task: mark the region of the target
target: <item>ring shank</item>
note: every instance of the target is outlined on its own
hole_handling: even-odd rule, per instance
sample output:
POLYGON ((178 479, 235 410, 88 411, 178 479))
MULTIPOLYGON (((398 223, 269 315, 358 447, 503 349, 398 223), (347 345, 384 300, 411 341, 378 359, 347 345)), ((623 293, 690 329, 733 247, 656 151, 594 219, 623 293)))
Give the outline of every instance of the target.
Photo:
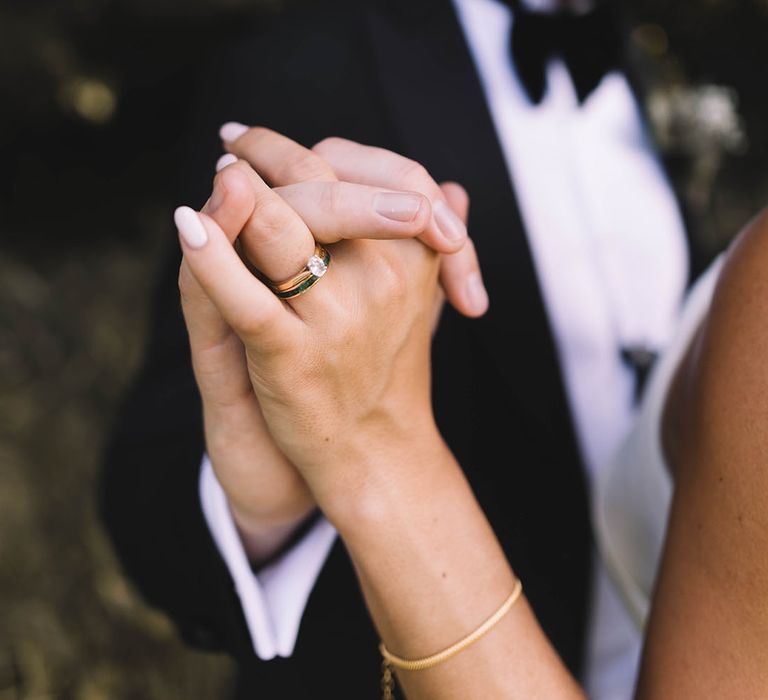
POLYGON ((275 295, 282 299, 287 300, 303 294, 315 285, 327 271, 331 258, 330 252, 317 242, 314 253, 308 260, 304 268, 292 278, 279 283, 269 281, 269 285, 275 295))

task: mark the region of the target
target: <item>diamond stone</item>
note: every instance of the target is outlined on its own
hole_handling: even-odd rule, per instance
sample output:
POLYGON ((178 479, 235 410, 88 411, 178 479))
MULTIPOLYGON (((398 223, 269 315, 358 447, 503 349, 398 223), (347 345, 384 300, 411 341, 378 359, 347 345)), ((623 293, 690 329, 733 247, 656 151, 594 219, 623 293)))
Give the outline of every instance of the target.
POLYGON ((327 267, 323 259, 316 255, 314 255, 309 258, 307 263, 307 267, 311 273, 317 277, 322 277, 326 273, 327 267))

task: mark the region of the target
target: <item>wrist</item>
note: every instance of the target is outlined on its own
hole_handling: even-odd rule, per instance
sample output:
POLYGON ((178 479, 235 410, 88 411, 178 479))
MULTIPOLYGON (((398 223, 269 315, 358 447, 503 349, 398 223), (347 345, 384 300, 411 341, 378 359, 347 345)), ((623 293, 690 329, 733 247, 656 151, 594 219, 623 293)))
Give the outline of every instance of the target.
POLYGON ((287 512, 254 515, 237 507, 233 501, 229 500, 230 511, 244 549, 252 565, 257 567, 263 566, 285 549, 288 544, 294 540, 296 534, 309 519, 315 511, 314 504, 310 503, 305 507, 287 512))
POLYGON ((257 404, 246 399, 222 412, 218 407, 205 404, 206 449, 217 479, 226 496, 229 509, 249 559, 256 564, 274 554, 316 507, 315 503, 305 481, 280 451, 266 430, 257 404))
POLYGON ((461 472, 435 425, 413 432, 401 439, 387 438, 377 442, 367 441, 359 447, 347 450, 342 462, 337 464, 330 479, 325 479, 322 485, 312 485, 312 489, 322 510, 343 538, 347 539, 367 528, 374 530, 408 512, 420 499, 429 498, 430 492, 455 470, 461 472))

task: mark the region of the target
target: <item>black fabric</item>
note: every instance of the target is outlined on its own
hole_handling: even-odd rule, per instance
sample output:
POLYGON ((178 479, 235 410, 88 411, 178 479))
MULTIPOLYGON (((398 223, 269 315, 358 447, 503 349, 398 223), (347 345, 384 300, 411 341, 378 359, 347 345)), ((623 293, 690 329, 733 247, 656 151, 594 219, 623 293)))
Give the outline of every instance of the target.
POLYGON ((622 55, 622 41, 616 9, 613 2, 600 3, 587 13, 563 11, 553 13, 531 12, 518 0, 504 0, 513 8, 514 16, 510 44, 514 67, 531 101, 536 105, 542 100, 546 87, 546 69, 548 61, 555 57, 561 58, 569 71, 579 100, 583 102, 600 83, 605 74, 620 67, 622 55))
MULTIPOLYGON (((574 673, 581 673, 587 619, 591 544, 584 471, 567 405, 552 336, 515 197, 469 53, 449 0, 415 3, 396 0, 372 4, 355 2, 336 10, 332 5, 285 17, 210 65, 180 167, 184 177, 180 202, 199 206, 209 194, 215 160, 221 151, 216 129, 227 119, 272 127, 307 145, 333 134, 393 149, 420 160, 438 179, 454 179, 465 184, 472 201, 469 227, 476 244, 491 299, 491 309, 484 319, 472 322, 447 309, 435 339, 433 355, 434 402, 438 424, 465 471, 547 634, 574 673)), ((198 496, 199 467, 204 447, 199 399, 194 383, 176 285, 179 258, 174 235, 169 233, 170 252, 157 293, 153 325, 144 365, 119 417, 104 462, 101 501, 103 518, 127 573, 150 602, 168 612, 187 641, 202 648, 227 650, 240 661, 239 698, 303 698, 321 694, 341 698, 374 698, 379 691, 377 641, 344 546, 337 542, 310 597, 293 657, 263 663, 255 657, 233 583, 205 525, 198 496)))
POLYGON ((438 180, 457 180, 467 188, 471 200, 469 224, 491 301, 490 311, 480 320, 470 321, 447 309, 434 344, 433 363, 435 406, 439 426, 464 468, 511 562, 526 584, 526 591, 542 623, 572 669, 580 667, 589 576, 590 538, 584 478, 558 367, 557 357, 517 203, 475 69, 456 19, 450 9, 430 14, 431 34, 426 38, 406 20, 388 12, 373 13, 369 21, 383 87, 405 152, 425 164, 438 180), (560 577, 569 569, 573 575, 567 582, 560 577))

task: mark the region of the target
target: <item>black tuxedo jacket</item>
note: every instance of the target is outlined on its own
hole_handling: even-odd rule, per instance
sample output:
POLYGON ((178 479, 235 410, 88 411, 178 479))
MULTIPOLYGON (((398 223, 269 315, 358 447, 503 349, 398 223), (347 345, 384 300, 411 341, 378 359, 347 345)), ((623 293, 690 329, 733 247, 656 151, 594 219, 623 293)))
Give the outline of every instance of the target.
MULTIPOLYGON (((226 120, 270 126, 309 146, 329 134, 387 147, 421 161, 438 181, 450 179, 463 183, 471 197, 469 229, 475 242, 491 300, 490 312, 481 320, 467 320, 447 308, 434 343, 434 405, 441 431, 461 463, 547 634, 572 671, 579 674, 583 659, 592 547, 584 474, 551 332, 515 196, 471 58, 449 0, 405 1, 323 8, 284 18, 248 42, 239 44, 210 69, 190 135, 183 202, 198 205, 209 195, 215 159, 222 149, 215 133, 226 120)), ((377 640, 342 543, 336 543, 308 603, 293 657, 264 663, 255 657, 234 586, 205 525, 198 496, 199 467, 204 449, 200 405, 192 374, 176 284, 178 254, 172 253, 158 290, 154 323, 143 369, 118 419, 105 462, 102 495, 103 516, 126 571, 150 602, 168 611, 189 643, 202 647, 228 650, 241 662, 240 692, 250 697, 299 698, 315 696, 321 687, 338 698, 375 698, 379 687, 377 640)))

